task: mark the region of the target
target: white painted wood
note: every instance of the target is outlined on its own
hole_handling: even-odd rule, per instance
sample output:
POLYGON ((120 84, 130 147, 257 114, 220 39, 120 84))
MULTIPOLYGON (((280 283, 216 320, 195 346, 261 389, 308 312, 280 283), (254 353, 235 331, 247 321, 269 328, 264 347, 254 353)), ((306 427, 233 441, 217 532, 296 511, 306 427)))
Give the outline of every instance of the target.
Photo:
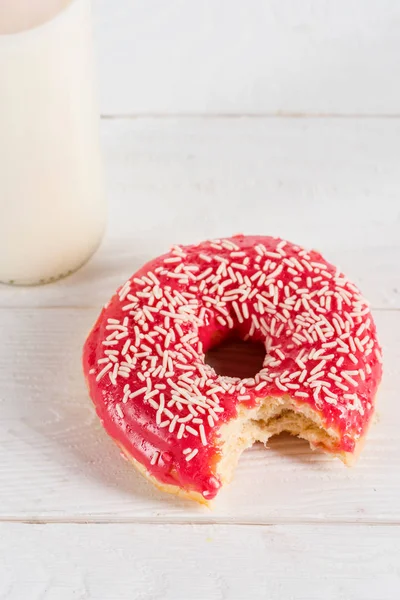
POLYGON ((374 114, 400 115, 398 4, 395 0, 269 0, 186 2, 93 0, 102 112, 105 116, 146 114, 187 115, 182 118, 103 119, 102 134, 110 203, 110 224, 105 241, 93 260, 75 275, 56 284, 34 289, 0 288, 0 596, 3 600, 159 600, 262 600, 398 600, 400 587, 400 441, 399 437, 400 283, 400 232, 399 191, 400 119, 357 118, 374 114), (258 445, 243 456, 233 483, 220 494, 213 511, 158 493, 125 462, 101 428, 86 392, 80 368, 80 349, 102 303, 142 263, 177 242, 186 243, 238 232, 276 234, 319 249, 356 281, 372 303, 385 353, 385 370, 376 422, 358 465, 351 470, 321 454, 312 453, 303 442, 283 436, 272 440, 268 451, 258 445), (355 118, 281 119, 282 114, 355 114, 355 118), (249 114, 252 118, 188 118, 191 113, 210 115, 249 114), (253 118, 258 114, 276 115, 281 118, 253 118))
POLYGON ((156 113, 293 113, 398 114, 400 110, 400 84, 398 79, 400 48, 399 24, 400 8, 397 0, 249 0, 211 0, 200 2, 162 1, 94 0, 95 31, 97 41, 102 112, 107 114, 156 113))
POLYGON ((99 306, 145 261, 169 248, 172 243, 187 243, 240 232, 278 235, 320 250, 358 283, 375 308, 400 308, 400 226, 399 193, 400 119, 297 119, 249 118, 194 119, 165 119, 102 120, 102 136, 110 206, 110 222, 107 236, 101 248, 88 265, 66 280, 39 289, 0 287, 0 306, 99 306))
POLYGON ((259 445, 243 455, 234 482, 221 493, 213 511, 159 492, 144 480, 120 455, 116 447, 103 431, 89 401, 81 373, 80 358, 82 343, 97 314, 96 309, 59 309, 0 309, 0 329, 2 336, 0 351, 0 519, 84 521, 226 522, 261 523, 304 522, 329 522, 400 523, 400 440, 399 436, 400 406, 398 401, 400 350, 400 311, 376 312, 376 318, 385 354, 385 377, 380 393, 377 423, 373 427, 359 463, 352 470, 322 454, 310 452, 305 442, 281 436, 272 441, 268 451, 259 445))
POLYGON ((248 598, 255 600, 319 600, 323 598, 339 600, 398 600, 400 585, 400 531, 396 528, 361 526, 290 526, 254 527, 249 526, 83 525, 42 525, 0 524, 0 597, 6 600, 87 600, 244 600, 248 598))

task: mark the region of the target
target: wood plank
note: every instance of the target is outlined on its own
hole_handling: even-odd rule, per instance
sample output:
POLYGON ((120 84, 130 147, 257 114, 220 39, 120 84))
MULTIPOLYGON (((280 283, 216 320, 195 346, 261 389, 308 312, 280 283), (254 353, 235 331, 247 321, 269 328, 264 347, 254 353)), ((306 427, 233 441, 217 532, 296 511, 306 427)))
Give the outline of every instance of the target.
POLYGON ((247 3, 218 0, 205 3, 155 0, 149 2, 94 0, 102 112, 110 114, 133 113, 258 113, 262 112, 380 114, 400 113, 400 86, 394 74, 399 68, 400 42, 398 33, 399 5, 396 0, 337 0, 333 2, 287 0, 283 2, 256 0, 247 3))
POLYGON ((385 356, 385 375, 380 394, 378 418, 359 462, 353 469, 346 468, 338 461, 309 450, 306 443, 282 436, 272 440, 269 451, 258 445, 243 455, 234 482, 221 493, 212 511, 158 492, 122 460, 116 447, 102 430, 89 401, 81 373, 80 354, 84 338, 96 315, 96 310, 62 309, 41 310, 21 309, 0 310, 0 330, 3 336, 0 351, 0 519, 35 520, 115 521, 152 520, 158 522, 241 522, 245 523, 326 522, 400 523, 400 439, 398 434, 400 407, 398 400, 400 349, 400 312, 376 312, 376 318, 385 356))
POLYGON ((64 281, 38 288, 15 288, 2 286, 0 290, 0 306, 101 306, 119 286, 144 262, 167 249, 174 243, 190 243, 240 232, 278 235, 310 247, 316 247, 354 279, 375 308, 400 308, 400 227, 398 201, 400 178, 397 158, 400 154, 400 120, 316 119, 244 119, 164 119, 108 120, 102 122, 103 143, 110 202, 110 215, 108 233, 101 248, 88 265, 64 281))
POLYGON ((264 527, 211 525, 194 526, 142 525, 27 525, 2 523, 0 529, 0 598, 16 600, 69 600, 73 598, 97 600, 162 600, 222 600, 267 599, 326 600, 397 600, 400 587, 400 528, 364 526, 279 526, 264 527))

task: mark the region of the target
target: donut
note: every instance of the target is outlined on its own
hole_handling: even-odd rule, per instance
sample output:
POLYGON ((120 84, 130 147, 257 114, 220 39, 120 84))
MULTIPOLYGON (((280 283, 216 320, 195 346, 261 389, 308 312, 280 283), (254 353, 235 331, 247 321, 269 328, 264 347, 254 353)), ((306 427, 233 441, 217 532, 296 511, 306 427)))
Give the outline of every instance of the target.
POLYGON ((351 464, 359 453, 374 411, 375 397, 382 373, 382 358, 375 325, 367 302, 353 283, 316 251, 309 251, 280 238, 241 235, 188 246, 173 246, 170 251, 146 264, 121 287, 103 309, 84 346, 83 367, 90 395, 105 429, 136 468, 160 489, 207 504, 231 478, 241 453, 258 440, 265 444, 272 435, 287 431, 308 441, 311 447, 338 457, 346 464, 351 464), (253 377, 244 379, 219 375, 205 360, 206 352, 231 336, 265 344, 265 357, 261 370, 253 377))

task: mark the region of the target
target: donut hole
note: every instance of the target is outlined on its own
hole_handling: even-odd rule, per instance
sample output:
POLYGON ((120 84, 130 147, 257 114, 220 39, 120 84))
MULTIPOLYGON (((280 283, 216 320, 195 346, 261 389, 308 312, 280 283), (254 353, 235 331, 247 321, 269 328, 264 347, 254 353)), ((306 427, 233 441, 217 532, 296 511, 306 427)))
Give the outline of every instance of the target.
POLYGON ((241 379, 252 378, 262 369, 266 354, 264 344, 260 342, 248 340, 244 342, 237 334, 233 333, 226 338, 218 342, 205 353, 205 362, 213 368, 219 376, 237 377, 241 379))

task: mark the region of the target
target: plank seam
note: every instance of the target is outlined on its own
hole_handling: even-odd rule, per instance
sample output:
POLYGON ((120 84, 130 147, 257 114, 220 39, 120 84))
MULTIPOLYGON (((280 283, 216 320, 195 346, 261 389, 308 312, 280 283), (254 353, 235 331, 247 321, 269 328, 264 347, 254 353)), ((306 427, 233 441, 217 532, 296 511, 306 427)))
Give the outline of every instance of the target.
POLYGON ((108 518, 94 518, 88 519, 87 517, 75 518, 50 517, 46 518, 4 516, 0 518, 0 525, 6 523, 33 525, 71 524, 80 525, 119 525, 123 524, 130 525, 177 525, 181 526, 194 525, 210 525, 267 527, 290 526, 300 526, 304 525, 309 526, 328 526, 333 527, 338 526, 396 527, 400 527, 400 520, 348 520, 344 519, 332 520, 317 520, 315 519, 295 520, 286 519, 274 521, 251 521, 240 519, 235 520, 231 518, 227 518, 194 520, 193 517, 185 519, 151 518, 147 517, 139 518, 124 518, 111 520, 108 518))
POLYGON ((115 120, 119 119, 123 120, 146 119, 156 119, 160 120, 165 119, 207 119, 211 120, 216 119, 239 119, 243 118, 254 119, 350 119, 359 120, 382 119, 400 119, 400 113, 367 113, 363 114, 351 113, 311 113, 295 112, 277 111, 279 112, 241 113, 150 113, 143 112, 133 113, 101 113, 100 118, 106 120, 115 120))

